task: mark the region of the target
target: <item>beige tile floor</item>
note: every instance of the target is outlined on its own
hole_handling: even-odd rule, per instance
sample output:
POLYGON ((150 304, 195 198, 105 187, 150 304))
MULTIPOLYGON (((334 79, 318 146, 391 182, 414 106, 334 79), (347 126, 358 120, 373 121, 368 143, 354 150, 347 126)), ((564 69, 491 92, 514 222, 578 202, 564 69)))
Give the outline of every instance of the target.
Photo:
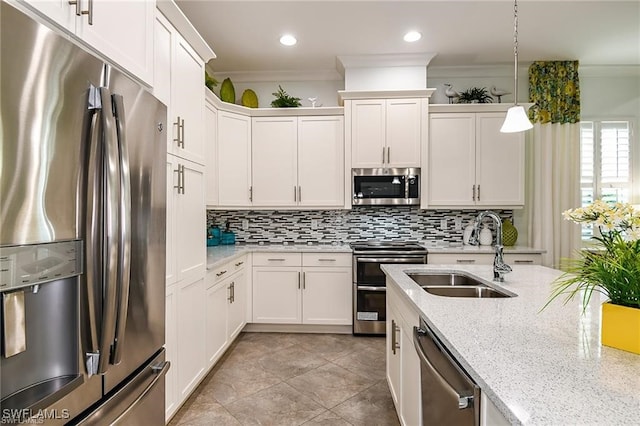
POLYGON ((242 333, 171 421, 169 426, 188 425, 329 425, 333 426, 350 425, 382 426, 399 424, 385 378, 385 339, 381 337, 360 337, 349 335, 326 334, 242 333))

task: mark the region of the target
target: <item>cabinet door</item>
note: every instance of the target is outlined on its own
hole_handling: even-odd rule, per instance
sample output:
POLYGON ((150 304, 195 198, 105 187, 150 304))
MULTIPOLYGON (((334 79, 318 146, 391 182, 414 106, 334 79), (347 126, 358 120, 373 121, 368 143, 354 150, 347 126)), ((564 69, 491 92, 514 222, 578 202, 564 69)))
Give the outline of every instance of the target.
POLYGON ((153 85, 153 70, 155 1, 108 1, 91 0, 82 2, 82 9, 92 8, 92 25, 88 21, 88 14, 77 18, 77 34, 82 40, 149 85, 153 85))
POLYGON ((206 313, 205 339, 206 347, 206 359, 208 368, 212 366, 222 353, 227 344, 227 306, 230 293, 230 282, 226 281, 219 284, 212 286, 206 290, 206 305, 205 309, 206 313))
POLYGON ((386 140, 387 152, 386 159, 388 167, 420 167, 421 153, 421 99, 395 99, 386 101, 386 140))
POLYGON ((166 360, 171 362, 171 367, 166 375, 165 384, 165 419, 168 420, 177 409, 179 405, 177 391, 177 370, 178 366, 177 355, 177 295, 176 291, 177 285, 167 286, 165 300, 165 307, 166 311, 165 318, 165 338, 166 360))
POLYGON ((204 168, 197 164, 179 159, 178 163, 182 168, 183 174, 181 181, 182 190, 177 195, 177 206, 175 218, 176 224, 175 232, 178 280, 191 280, 204 275, 206 267, 206 213, 204 201, 204 168))
POLYGON ((206 297, 204 277, 195 281, 179 284, 177 303, 178 307, 177 328, 177 353, 178 395, 180 402, 187 398, 204 374, 206 361, 205 356, 206 349, 205 340, 205 305, 206 297))
POLYGON ((69 31, 75 34, 76 22, 76 17, 75 13, 76 9, 76 5, 70 5, 68 0, 26 0, 26 3, 46 17, 69 31))
POLYGON ((252 118, 252 137, 251 152, 253 199, 253 206, 296 206, 298 194, 297 181, 297 117, 284 117, 262 118, 252 118))
POLYGON ((504 120, 505 113, 477 113, 476 118, 476 154, 477 160, 476 165, 477 205, 488 206, 524 206, 524 133, 501 133, 499 130, 504 120))
POLYGON ((217 117, 218 113, 216 107, 208 102, 206 102, 205 109, 205 140, 206 166, 205 170, 206 176, 206 195, 205 200, 207 206, 216 206, 218 203, 218 190, 216 154, 217 152, 217 129, 218 121, 217 117))
POLYGON ((327 116, 325 117, 298 117, 298 184, 300 188, 298 202, 299 206, 344 206, 344 122, 343 117, 327 116))
POLYGON ((230 280, 229 289, 231 298, 228 302, 227 334, 229 339, 232 340, 238 335, 246 323, 247 287, 246 270, 243 268, 234 275, 230 280))
POLYGON ((176 239, 175 235, 176 229, 176 213, 178 193, 176 187, 178 184, 178 159, 171 155, 167 155, 166 166, 166 258, 166 285, 168 286, 178 281, 178 276, 176 268, 177 264, 176 239))
POLYGON ((347 325, 352 324, 352 277, 350 268, 335 268, 319 267, 317 268, 305 268, 303 272, 303 280, 302 303, 303 309, 302 324, 347 325))
POLYGON ((302 319, 301 282, 301 272, 299 268, 253 267, 253 322, 260 323, 283 323, 300 324, 302 319))
POLYGON ((352 140, 352 168, 369 168, 382 167, 386 157, 385 146, 386 125, 385 120, 386 101, 383 99, 375 100, 360 100, 352 102, 352 118, 351 122, 352 140))
MULTIPOLYGON (((154 38, 154 60, 153 95, 166 105, 168 109, 167 115, 170 119, 173 115, 171 109, 171 64, 173 47, 172 36, 175 30, 166 18, 158 12, 155 17, 154 38)), ((173 153, 173 143, 167 145, 168 153, 173 153)), ((173 134, 171 134, 171 141, 172 143, 173 134)))
POLYGON ((218 111, 218 150, 217 161, 218 183, 218 202, 219 206, 239 207, 251 205, 251 122, 249 117, 222 111, 218 111))
POLYGON ((172 114, 169 118, 173 128, 174 154, 200 164, 205 164, 203 128, 204 106, 204 64, 202 60, 189 45, 179 34, 174 33, 174 47, 171 74, 171 108, 172 114))
POLYGON ((405 323, 401 333, 400 342, 402 349, 400 356, 401 360, 401 412, 400 410, 401 423, 407 425, 421 425, 421 393, 420 370, 420 360, 413 344, 413 327, 405 323))
POLYGON ((456 114, 432 114, 430 118, 430 129, 428 161, 428 185, 427 194, 429 207, 442 206, 468 206, 474 204, 473 190, 475 183, 475 114, 456 114))
POLYGON ((401 381, 400 377, 401 371, 401 349, 399 340, 401 335, 400 325, 398 321, 399 317, 395 308, 389 302, 389 297, 387 297, 386 312, 387 310, 386 335, 386 373, 389 389, 397 412, 400 412, 400 387, 401 381))

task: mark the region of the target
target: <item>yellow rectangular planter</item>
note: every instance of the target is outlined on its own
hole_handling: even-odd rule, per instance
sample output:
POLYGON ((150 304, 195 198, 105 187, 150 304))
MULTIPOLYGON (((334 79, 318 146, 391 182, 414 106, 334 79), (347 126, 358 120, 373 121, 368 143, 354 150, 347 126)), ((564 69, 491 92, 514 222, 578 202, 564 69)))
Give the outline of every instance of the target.
POLYGON ((601 344, 637 354, 640 354, 640 309, 606 303, 602 303, 601 328, 601 344))

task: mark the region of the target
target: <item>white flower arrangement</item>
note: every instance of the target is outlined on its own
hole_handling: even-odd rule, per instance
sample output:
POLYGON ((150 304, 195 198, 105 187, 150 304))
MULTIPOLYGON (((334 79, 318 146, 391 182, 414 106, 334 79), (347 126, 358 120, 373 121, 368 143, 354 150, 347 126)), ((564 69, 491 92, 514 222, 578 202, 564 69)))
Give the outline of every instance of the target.
POLYGON ((590 223, 599 227, 601 233, 619 233, 628 241, 634 241, 640 239, 640 211, 634 209, 633 205, 626 203, 620 203, 610 204, 601 200, 597 200, 588 206, 570 209, 563 212, 563 217, 576 223, 590 223))

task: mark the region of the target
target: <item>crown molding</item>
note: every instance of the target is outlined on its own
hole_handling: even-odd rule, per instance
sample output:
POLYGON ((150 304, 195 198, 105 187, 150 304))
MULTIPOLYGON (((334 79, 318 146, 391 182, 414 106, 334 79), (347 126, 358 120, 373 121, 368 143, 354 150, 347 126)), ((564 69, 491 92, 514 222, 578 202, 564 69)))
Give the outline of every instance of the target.
POLYGON ((421 53, 407 54, 391 54, 369 55, 348 55, 336 57, 336 67, 339 73, 343 75, 346 68, 365 68, 388 67, 397 67, 416 66, 427 67, 430 62, 436 55, 436 53, 426 52, 421 53))
POLYGON ((205 63, 216 57, 215 53, 202 37, 177 5, 173 0, 156 0, 156 7, 178 31, 185 39, 189 44, 204 61, 205 63))
POLYGON ((299 71, 240 71, 220 72, 212 71, 210 66, 206 68, 211 75, 215 74, 216 79, 220 80, 229 77, 235 82, 279 82, 286 81, 290 82, 295 81, 342 81, 343 77, 335 70, 299 71))

